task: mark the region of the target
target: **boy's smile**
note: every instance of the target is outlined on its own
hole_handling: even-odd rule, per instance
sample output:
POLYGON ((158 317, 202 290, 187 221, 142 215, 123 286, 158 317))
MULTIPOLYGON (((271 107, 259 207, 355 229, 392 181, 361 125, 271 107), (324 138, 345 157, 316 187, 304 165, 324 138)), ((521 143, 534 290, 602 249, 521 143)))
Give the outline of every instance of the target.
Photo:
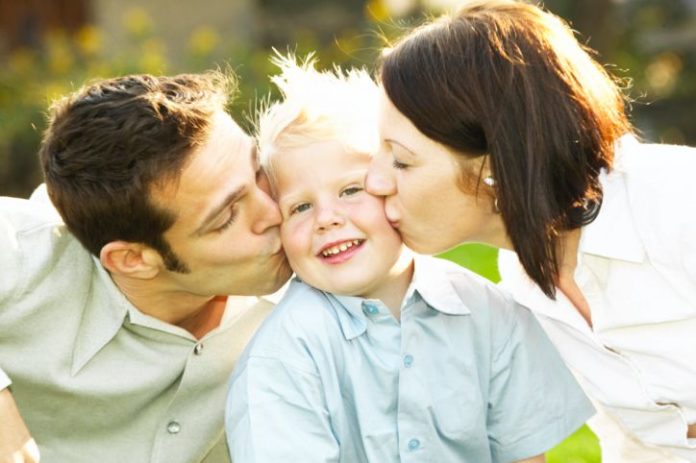
POLYGON ((364 181, 371 155, 347 151, 338 141, 327 141, 289 149, 277 155, 273 163, 279 202, 283 218, 281 237, 288 259, 298 276, 307 283, 320 289, 337 294, 377 298, 397 277, 401 278, 404 269, 396 267, 402 252, 402 240, 386 219, 382 200, 365 192, 364 181))
POLYGON ((340 263, 350 258, 354 253, 358 251, 364 242, 362 239, 356 239, 350 240, 339 241, 335 243, 330 243, 322 248, 319 254, 329 263, 340 263))

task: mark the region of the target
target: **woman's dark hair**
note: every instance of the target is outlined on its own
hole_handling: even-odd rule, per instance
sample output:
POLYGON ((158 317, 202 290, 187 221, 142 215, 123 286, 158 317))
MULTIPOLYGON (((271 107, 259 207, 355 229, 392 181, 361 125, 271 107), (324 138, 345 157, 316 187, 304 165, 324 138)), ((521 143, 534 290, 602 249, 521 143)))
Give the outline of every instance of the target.
POLYGON ((422 133, 467 157, 489 156, 491 172, 496 181, 495 192, 499 209, 509 237, 527 273, 549 297, 555 297, 555 282, 558 275, 558 240, 560 231, 578 228, 594 220, 601 204, 602 194, 598 178, 601 169, 611 169, 614 145, 618 138, 632 130, 624 111, 624 96, 612 78, 577 41, 569 27, 559 18, 532 5, 506 0, 489 0, 468 3, 454 15, 443 17, 413 30, 383 55, 381 81, 390 100, 422 133))

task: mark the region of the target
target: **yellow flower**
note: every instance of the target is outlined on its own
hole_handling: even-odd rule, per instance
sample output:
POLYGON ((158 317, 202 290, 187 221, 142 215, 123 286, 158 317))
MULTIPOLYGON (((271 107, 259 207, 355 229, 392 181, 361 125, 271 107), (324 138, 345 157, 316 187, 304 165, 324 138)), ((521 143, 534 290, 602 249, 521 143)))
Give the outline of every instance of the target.
POLYGON ((676 85, 678 78, 683 66, 682 58, 674 52, 665 52, 656 57, 645 69, 645 74, 647 82, 653 92, 653 95, 659 97, 665 97, 672 93, 676 85))
POLYGON ((75 42, 78 48, 84 55, 91 56, 96 55, 101 50, 103 43, 103 37, 101 31, 93 25, 85 25, 78 30, 75 35, 75 42))
POLYGON ((131 36, 136 37, 143 37, 149 34, 152 30, 153 24, 148 12, 143 8, 135 7, 127 10, 123 17, 123 23, 124 27, 131 36))
POLYGON ((74 63, 74 57, 67 37, 64 31, 54 31, 49 34, 46 41, 47 61, 49 69, 53 74, 65 74, 71 69, 74 63))
POLYGON ((19 75, 29 74, 34 66, 36 61, 36 55, 33 50, 26 48, 20 48, 11 53, 8 60, 8 68, 12 73, 21 74, 19 75))
POLYGON ((221 40, 217 31, 211 27, 206 26, 202 26, 195 29, 191 34, 189 38, 188 45, 189 50, 195 55, 200 56, 210 55, 218 45, 221 40))
POLYGON ((166 72, 167 65, 167 61, 165 57, 165 46, 161 40, 151 39, 143 44, 142 53, 139 58, 138 62, 141 72, 155 74, 161 74, 166 72))

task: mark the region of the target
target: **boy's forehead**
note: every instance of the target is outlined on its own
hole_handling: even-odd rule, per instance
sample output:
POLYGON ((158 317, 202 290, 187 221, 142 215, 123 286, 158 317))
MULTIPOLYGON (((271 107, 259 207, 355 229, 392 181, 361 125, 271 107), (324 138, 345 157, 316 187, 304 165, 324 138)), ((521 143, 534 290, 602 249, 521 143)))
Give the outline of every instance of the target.
POLYGON ((296 148, 277 154, 272 164, 271 175, 276 195, 280 197, 291 191, 313 189, 331 185, 344 181, 352 181, 366 175, 370 160, 370 155, 348 150, 339 144, 327 143, 315 143, 306 147, 296 148))

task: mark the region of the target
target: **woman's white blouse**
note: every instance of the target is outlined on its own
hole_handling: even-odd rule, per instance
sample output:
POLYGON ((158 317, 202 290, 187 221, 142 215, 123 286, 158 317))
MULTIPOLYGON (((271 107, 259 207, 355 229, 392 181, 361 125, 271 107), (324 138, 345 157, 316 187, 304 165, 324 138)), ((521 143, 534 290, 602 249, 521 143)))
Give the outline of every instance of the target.
POLYGON ((696 461, 696 439, 687 439, 687 424, 696 423, 696 149, 677 146, 640 144, 631 137, 621 140, 612 172, 601 176, 604 198, 599 217, 582 231, 575 277, 590 305, 593 324, 592 329, 559 290, 556 301, 547 298, 522 270, 514 252, 500 251, 499 262, 502 285, 512 292, 517 301, 531 308, 571 369, 576 373, 589 396, 642 442, 657 446, 689 461, 696 461))

